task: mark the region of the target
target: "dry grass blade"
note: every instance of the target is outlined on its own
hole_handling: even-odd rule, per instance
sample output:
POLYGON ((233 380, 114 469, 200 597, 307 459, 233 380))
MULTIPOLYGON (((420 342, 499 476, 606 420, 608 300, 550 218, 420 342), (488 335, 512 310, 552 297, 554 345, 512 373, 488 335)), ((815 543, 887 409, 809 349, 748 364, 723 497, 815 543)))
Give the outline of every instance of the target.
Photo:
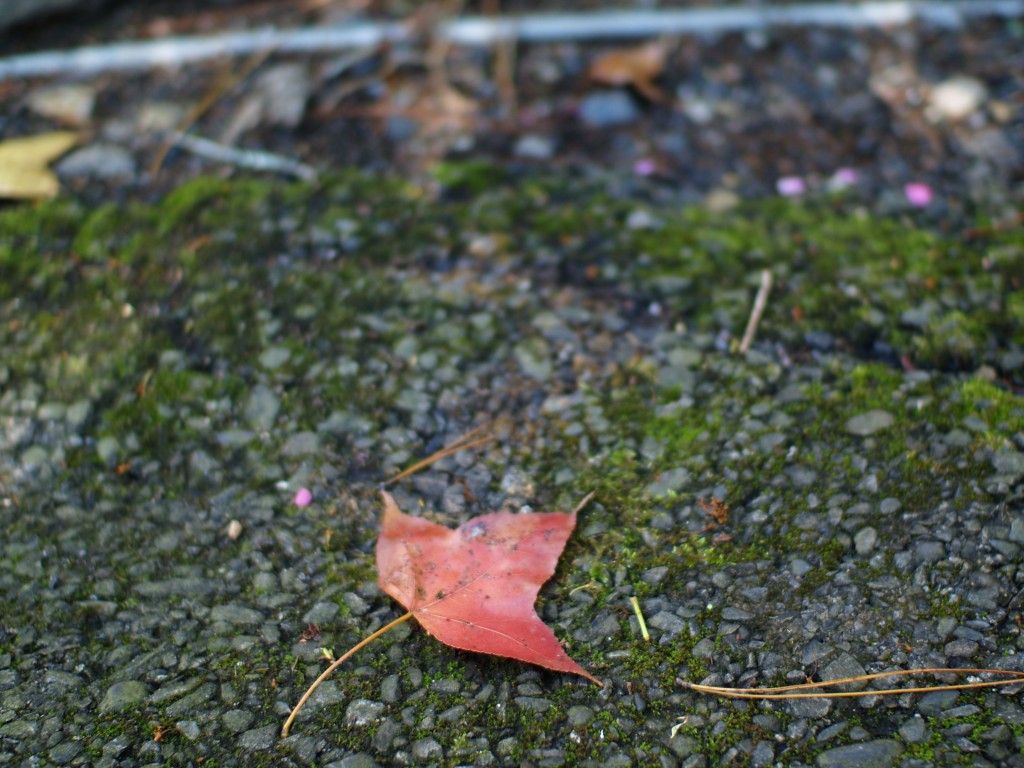
POLYGON ((413 474, 439 460, 462 450, 478 446, 495 439, 493 435, 476 436, 488 425, 484 424, 479 426, 445 446, 433 454, 405 469, 384 483, 385 487, 413 474))
POLYGON ((222 75, 188 114, 170 140, 164 142, 154 158, 149 168, 149 173, 154 176, 159 172, 168 154, 194 124, 231 90, 243 81, 268 59, 276 48, 268 47, 263 50, 255 52, 243 65, 237 73, 222 75))
POLYGON ((913 670, 899 670, 804 684, 765 688, 733 688, 718 686, 707 686, 683 681, 684 687, 703 693, 730 698, 757 699, 847 698, 970 689, 1019 684, 1024 684, 1024 671, 1014 671, 979 668, 952 669, 948 668, 926 668, 913 670), (968 674, 975 675, 988 674, 1009 676, 1013 679, 955 684, 878 690, 805 692, 812 689, 821 689, 845 684, 865 682, 883 678, 924 675, 927 674, 968 674))
POLYGON ((398 625, 412 618, 414 613, 408 612, 379 629, 348 650, 345 654, 333 661, 307 689, 289 715, 281 730, 281 738, 287 738, 290 732, 291 727, 302 708, 319 685, 331 675, 336 669, 356 652, 364 647, 375 639, 386 633, 398 625))

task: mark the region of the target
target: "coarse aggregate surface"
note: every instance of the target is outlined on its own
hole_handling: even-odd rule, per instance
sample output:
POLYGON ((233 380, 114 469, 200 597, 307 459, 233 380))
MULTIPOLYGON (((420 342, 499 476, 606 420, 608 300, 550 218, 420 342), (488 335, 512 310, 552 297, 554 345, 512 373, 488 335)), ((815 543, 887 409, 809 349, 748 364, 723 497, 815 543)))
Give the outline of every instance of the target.
POLYGON ((753 704, 697 695, 683 683, 780 684, 915 667, 1024 668, 1021 610, 1024 593, 1023 241, 1019 229, 952 217, 875 205, 852 194, 746 204, 723 214, 651 202, 642 185, 620 190, 606 180, 516 176, 473 164, 447 167, 444 181, 429 186, 350 175, 310 186, 200 178, 153 205, 86 207, 69 200, 1 212, 0 402, 0 766, 323 765, 859 766, 1024 765, 1024 707, 1016 688, 753 704), (393 488, 402 509, 454 525, 486 510, 569 509, 596 491, 537 607, 573 656, 607 686, 448 648, 407 623, 363 650, 315 693, 288 739, 278 739, 284 717, 325 664, 321 648, 341 652, 400 613, 377 587, 373 559, 380 481, 485 421, 497 441, 443 460, 393 488), (751 350, 737 349, 764 268, 776 278, 751 350), (644 641, 628 599, 637 596, 652 639, 644 641), (294 503, 299 488, 313 491, 307 507, 294 503))

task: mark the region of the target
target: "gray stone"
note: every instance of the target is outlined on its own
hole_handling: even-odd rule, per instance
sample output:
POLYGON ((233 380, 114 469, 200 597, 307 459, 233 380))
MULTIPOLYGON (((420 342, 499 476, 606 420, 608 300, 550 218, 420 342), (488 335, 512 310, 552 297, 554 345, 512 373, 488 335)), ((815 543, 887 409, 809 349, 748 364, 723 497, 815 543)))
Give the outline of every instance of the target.
POLYGON ((534 696, 520 696, 515 698, 516 704, 521 708, 529 711, 538 713, 547 711, 552 705, 551 700, 546 698, 534 696))
POLYGON ((262 613, 254 609, 235 604, 215 606, 211 611, 210 618, 214 621, 219 621, 234 624, 250 625, 262 623, 265 618, 262 613))
POLYGON ((57 121, 65 125, 80 127, 87 124, 92 114, 96 95, 96 86, 82 83, 69 83, 35 89, 29 93, 26 102, 31 110, 40 115, 57 121))
POLYGON ((894 421, 894 416, 887 411, 876 409, 856 415, 846 421, 845 430, 850 434, 861 436, 871 435, 890 427, 894 421))
POLYGON ((198 740, 201 734, 201 730, 197 722, 193 720, 182 720, 176 722, 175 727, 187 740, 194 742, 198 740))
POLYGON ((1011 521, 1010 526, 1009 533, 1007 538, 1012 542, 1019 544, 1024 544, 1024 516, 1023 518, 1019 512, 1017 516, 1011 521))
POLYGON ((723 619, 731 621, 748 621, 754 618, 754 614, 748 611, 732 606, 727 606, 722 609, 721 615, 723 619))
POLYGON ((444 694, 453 694, 458 693, 461 689, 461 684, 457 679, 449 677, 435 679, 430 684, 430 690, 436 692, 444 694))
POLYGON ((50 750, 49 755, 52 761, 58 765, 64 765, 69 763, 80 754, 83 748, 81 742, 70 740, 59 743, 50 750))
POLYGON ((250 98, 258 102, 258 110, 247 105, 253 103, 248 101, 241 106, 238 112, 248 115, 258 111, 259 117, 254 125, 245 124, 246 129, 254 127, 260 123, 294 128, 298 125, 304 115, 307 102, 312 88, 310 78, 305 65, 299 62, 285 62, 272 66, 258 76, 253 84, 250 98))
POLYGON ((117 460, 121 453, 121 446, 117 438, 113 436, 105 436, 97 440, 95 448, 97 455, 104 464, 112 464, 117 460))
POLYGON ((968 658, 973 656, 979 652, 979 644, 973 640, 959 639, 947 643, 944 647, 944 652, 946 656, 953 657, 968 658))
POLYGON ((758 451, 762 453, 769 453, 786 442, 787 438, 785 434, 777 432, 770 432, 761 435, 756 444, 758 451))
POLYGON ((868 526, 859 530, 854 536, 854 544, 856 552, 860 555, 866 555, 873 551, 878 541, 879 536, 877 531, 874 527, 868 526))
POLYGON ((774 750, 772 744, 767 739, 761 739, 755 746, 751 756, 751 763, 752 768, 767 768, 774 760, 774 750))
POLYGON ((923 695, 918 703, 917 708, 922 716, 929 717, 937 715, 941 712, 951 707, 958 697, 957 691, 936 691, 923 695))
POLYGON ((191 693, 167 706, 164 711, 167 716, 176 718, 182 717, 195 711, 214 699, 218 687, 212 683, 204 683, 191 693))
POLYGON ((359 595, 353 592, 347 592, 342 595, 343 601, 353 615, 358 616, 364 616, 370 609, 370 604, 359 595))
POLYGON ((226 712, 221 716, 221 720, 226 730, 235 733, 239 733, 247 729, 254 719, 254 715, 250 712, 245 710, 233 709, 226 712))
POLYGON ((942 541, 928 540, 923 540, 917 542, 914 546, 914 553, 916 558, 921 561, 927 563, 933 563, 945 559, 947 554, 946 550, 946 546, 942 541))
POLYGON ((460 515, 465 511, 466 505, 466 489, 461 485, 454 484, 445 486, 441 502, 442 511, 446 514, 451 515, 460 515))
POLYGON ((275 724, 261 727, 249 730, 241 734, 238 744, 239 748, 245 751, 255 752, 260 751, 266 751, 272 749, 277 742, 280 734, 280 726, 275 724))
POLYGON ((539 337, 535 337, 516 344, 513 349, 513 353, 522 370, 525 375, 539 382, 547 382, 553 374, 553 365, 551 359, 551 351, 546 341, 539 337))
POLYGON ((0 736, 5 736, 14 739, 28 739, 36 736, 39 731, 39 726, 37 721, 29 719, 15 719, 0 726, 0 736))
POLYGON ((368 725, 381 719, 386 708, 385 704, 375 701, 364 699, 355 699, 347 706, 345 714, 345 724, 350 727, 362 727, 368 725))
POLYGON ((677 492, 681 490, 690 482, 692 475, 688 469, 681 467, 667 470, 659 474, 657 478, 645 488, 645 493, 654 498, 662 497, 667 495, 671 492, 677 492))
POLYGON ((992 463, 997 473, 1007 481, 1012 483, 1024 477, 1024 454, 1011 448, 1003 448, 998 450, 993 454, 992 463))
POLYGON ((551 137, 544 135, 527 133, 519 137, 514 146, 513 152, 516 156, 531 159, 541 160, 550 158, 553 154, 555 149, 555 142, 551 137))
POLYGON ((202 683, 203 678, 199 677, 192 677, 194 678, 183 680, 178 680, 166 683, 159 688, 149 697, 149 701, 154 704, 158 704, 171 701, 177 699, 193 690, 202 683))
POLYGON ((793 717, 808 719, 816 719, 821 718, 827 715, 831 709, 832 704, 832 700, 828 699, 823 699, 813 698, 811 699, 799 699, 787 700, 786 705, 788 710, 793 717))
POLYGON ((661 630, 672 636, 678 635, 686 629, 686 623, 676 615, 666 611, 661 611, 647 620, 648 626, 661 630))
POLYGON ((711 638, 703 638, 693 646, 691 653, 694 657, 706 659, 714 658, 716 654, 715 643, 711 638))
POLYGON ((134 590, 146 597, 166 597, 170 596, 199 597, 215 593, 222 587, 217 581, 193 577, 184 577, 136 584, 134 590))
POLYGON ((57 670, 48 670, 44 676, 44 687, 46 692, 50 695, 55 695, 59 696, 68 695, 84 685, 85 681, 81 677, 57 670))
MULTIPOLYGON (((865 675, 866 671, 857 659, 850 654, 844 652, 821 671, 821 680, 828 681, 865 675)), ((864 689, 866 682, 858 682, 834 686, 834 689, 842 691, 855 691, 864 689)))
POLYGON ((268 430, 274 425, 281 407, 281 402, 277 395, 267 387, 262 385, 256 385, 251 392, 245 410, 245 418, 255 429, 268 430))
POLYGON ((367 753, 361 752, 353 755, 349 755, 339 760, 327 764, 324 768, 380 768, 379 764, 367 753))
POLYGON ((269 370, 274 370, 284 365, 291 358, 292 352, 286 347, 270 347, 260 354, 259 359, 260 365, 269 370))
POLYGON ((572 705, 567 712, 567 718, 568 722, 571 727, 578 727, 586 725, 594 719, 596 712, 590 707, 582 705, 572 705))
POLYGON ((281 450, 281 455, 285 457, 296 457, 306 455, 317 454, 321 448, 320 436, 315 432, 309 431, 304 431, 292 435, 288 438, 281 450))
POLYGON ((926 724, 920 714, 916 714, 907 720, 899 729, 899 734, 903 741, 909 744, 917 743, 925 741, 929 738, 929 732, 926 724))
POLYGON ((119 712, 129 707, 142 702, 148 697, 148 688, 143 682, 136 680, 127 680, 113 684, 106 692, 100 704, 100 712, 119 712))
POLYGON ((828 750, 818 755, 816 762, 819 768, 889 768, 895 764, 897 759, 903 751, 903 747, 899 742, 894 740, 883 739, 856 744, 845 745, 828 750))
POLYGON ((433 738, 427 737, 413 742, 411 746, 411 750, 414 757, 417 761, 425 762, 439 759, 443 757, 443 749, 440 743, 433 738))
POLYGON ((941 714, 941 718, 946 720, 972 717, 982 711, 977 705, 969 704, 965 704, 945 710, 941 714))
POLYGON ((785 471, 794 485, 801 488, 810 486, 815 483, 818 477, 818 472, 809 467, 800 464, 787 467, 785 471))
MULTIPOLYGON (((670 572, 668 566, 656 566, 648 569, 641 574, 641 578, 644 583, 652 586, 656 586, 662 582, 670 572)), ((668 527, 662 530, 669 530, 668 527)))
POLYGON ((241 447, 251 442, 255 435, 252 431, 241 429, 226 429, 216 433, 215 439, 220 446, 227 448, 234 448, 241 447))
POLYGON ((66 156, 55 166, 61 175, 72 178, 121 179, 131 179, 136 173, 135 162, 130 152, 122 147, 110 144, 96 143, 82 148, 66 156))
POLYGON ((80 400, 73 403, 68 407, 65 417, 68 427, 73 431, 78 432, 85 426, 92 413, 92 403, 88 400, 80 400))
POLYGON ((604 127, 627 124, 637 119, 640 113, 631 96, 623 90, 591 92, 581 100, 578 107, 578 113, 582 122, 592 127, 604 127))
POLYGON ((304 624, 321 624, 330 621, 340 610, 338 604, 331 602, 318 602, 303 616, 302 620, 304 624))

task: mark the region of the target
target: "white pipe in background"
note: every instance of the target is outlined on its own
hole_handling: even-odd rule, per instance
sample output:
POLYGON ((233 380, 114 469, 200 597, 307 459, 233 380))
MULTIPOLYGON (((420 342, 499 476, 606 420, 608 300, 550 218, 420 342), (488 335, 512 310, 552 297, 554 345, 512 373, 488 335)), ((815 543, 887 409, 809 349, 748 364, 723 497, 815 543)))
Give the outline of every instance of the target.
MULTIPOLYGON (((436 33, 442 38, 461 45, 486 46, 500 40, 512 39, 527 43, 602 39, 647 38, 668 35, 715 35, 781 26, 812 26, 854 28, 897 26, 917 20, 937 26, 956 28, 972 17, 1019 17, 1024 15, 1024 0, 877 0, 857 3, 816 3, 800 5, 591 12, 572 14, 532 14, 515 17, 467 17, 441 22, 436 33)), ((290 29, 269 28, 204 37, 183 37, 85 47, 68 51, 51 51, 0 58, 0 79, 61 74, 81 75, 179 65, 226 56, 238 56, 268 50, 290 53, 364 48, 382 43, 414 40, 417 32, 402 22, 371 22, 337 26, 290 29)))

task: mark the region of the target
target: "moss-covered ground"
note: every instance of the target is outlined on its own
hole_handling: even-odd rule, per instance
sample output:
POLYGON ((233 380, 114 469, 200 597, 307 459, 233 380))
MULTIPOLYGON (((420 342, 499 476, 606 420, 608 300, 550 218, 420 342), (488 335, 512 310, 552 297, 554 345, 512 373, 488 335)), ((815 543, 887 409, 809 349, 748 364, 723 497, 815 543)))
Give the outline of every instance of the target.
MULTIPOLYGON (((309 763, 360 751, 376 759, 458 765, 488 755, 499 764, 746 764, 762 739, 786 765, 812 761, 827 746, 797 734, 800 714, 697 699, 677 680, 784 681, 810 640, 852 651, 864 666, 921 664, 945 646, 925 630, 945 618, 982 626, 1019 576, 1021 544, 1013 540, 1014 457, 1024 446, 1024 233, 985 220, 937 222, 920 213, 878 215, 851 197, 748 203, 727 214, 644 203, 577 181, 536 176, 510 181, 497 169, 468 165, 441 168, 436 189, 347 175, 313 186, 201 178, 159 202, 85 209, 71 199, 0 211, 0 414, 6 421, 0 468, 3 522, 0 743, 11 755, 81 733, 80 757, 121 760, 206 765, 309 763), (576 660, 610 683, 603 692, 504 660, 453 652, 412 629, 367 649, 333 680, 340 694, 299 723, 300 740, 267 746, 254 731, 276 725, 320 666, 319 644, 340 651, 390 618, 394 607, 374 588, 375 486, 382 478, 486 418, 499 439, 470 457, 450 459, 400 488, 400 502, 451 524, 493 505, 568 508, 595 491, 539 608, 576 660), (153 692, 195 678, 194 692, 147 698, 129 715, 98 711, 106 690, 120 679, 142 679, 153 692), (764 269, 775 279, 752 352, 736 350, 764 269), (44 674, 58 668, 85 681, 81 701, 48 695, 44 674), (315 643, 300 643, 306 612, 323 603, 336 605, 315 643), (635 595, 656 625, 652 644, 641 641, 626 598, 635 595), (371 723, 345 722, 358 699, 384 703, 371 723), (923 540, 944 542, 946 558, 922 562, 914 547, 923 540), (242 737, 225 731, 225 711, 249 712, 242 737), (860 433, 850 419, 882 411, 891 421, 860 433), (315 504, 301 509, 288 502, 299 484, 315 488, 315 504), (414 744, 433 739, 442 751, 417 758, 414 744), (224 534, 231 519, 244 523, 240 539, 224 534)), ((946 723, 932 715, 928 740, 908 745, 904 757, 970 765, 959 725, 1008 730, 999 743, 1022 745, 1021 727, 986 693, 970 697, 982 714, 946 723)), ((893 702, 873 712, 840 705, 829 717, 889 737, 914 710, 893 702)), ((981 634, 980 656, 1021 654, 1010 616, 981 634)))

